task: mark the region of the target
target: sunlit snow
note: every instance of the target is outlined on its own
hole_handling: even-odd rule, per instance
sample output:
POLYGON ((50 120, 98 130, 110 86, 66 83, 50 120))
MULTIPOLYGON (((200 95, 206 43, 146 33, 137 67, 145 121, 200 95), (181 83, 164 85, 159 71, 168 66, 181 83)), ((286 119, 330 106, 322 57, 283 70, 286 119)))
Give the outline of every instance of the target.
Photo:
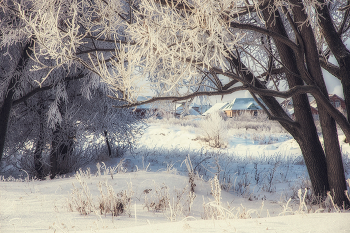
MULTIPOLYGON (((306 169, 302 162, 300 149, 295 141, 287 133, 237 128, 230 131, 231 136, 226 147, 221 149, 210 148, 205 142, 199 139, 200 129, 195 126, 199 119, 192 119, 187 121, 174 120, 174 122, 154 120, 149 122, 149 126, 140 140, 138 149, 124 157, 123 166, 117 164, 122 160, 118 158, 99 161, 99 173, 95 163, 84 168, 74 176, 74 173, 54 180, 37 181, 24 178, 20 180, 10 179, 0 181, 0 232, 96 232, 109 233, 121 232, 125 233, 150 232, 191 232, 195 233, 224 232, 335 232, 350 232, 350 211, 333 209, 332 203, 316 205, 307 204, 307 208, 299 203, 308 203, 304 196, 308 180, 306 169), (116 196, 125 191, 130 195, 129 203, 121 215, 113 217, 111 213, 101 214, 99 204, 107 191, 107 187, 112 187, 116 196), (88 190, 94 209, 87 215, 81 215, 74 206, 74 201, 80 191, 88 190), (194 181, 195 197, 190 209, 190 185, 186 158, 190 159, 194 170, 199 172, 194 181), (216 205, 212 184, 215 175, 219 176, 221 184, 220 206, 216 205), (205 208, 209 207, 221 212, 205 220, 205 208), (99 184, 103 188, 103 196, 99 189, 99 184), (299 188, 301 196, 297 197, 299 188), (83 189, 84 183, 87 188, 83 189)), ((350 146, 344 143, 344 136, 340 135, 340 139, 345 160, 346 175, 349 179, 349 158, 350 146)))

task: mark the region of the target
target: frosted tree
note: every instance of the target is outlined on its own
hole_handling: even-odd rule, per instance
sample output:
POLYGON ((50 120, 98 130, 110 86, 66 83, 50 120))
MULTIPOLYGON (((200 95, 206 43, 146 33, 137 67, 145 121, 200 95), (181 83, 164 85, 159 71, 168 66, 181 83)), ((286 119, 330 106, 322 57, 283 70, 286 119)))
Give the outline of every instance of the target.
POLYGON ((350 139, 350 126, 348 120, 330 103, 321 68, 325 68, 341 79, 348 111, 350 102, 348 91, 350 64, 348 58, 350 54, 344 43, 349 37, 349 6, 347 1, 255 0, 242 1, 230 0, 194 0, 188 1, 162 0, 118 1, 50 1, 33 1, 33 7, 28 11, 22 9, 22 4, 19 5, 20 18, 26 23, 25 32, 36 38, 39 49, 35 50, 36 57, 47 57, 55 61, 53 66, 40 65, 37 69, 53 70, 61 66, 74 67, 80 64, 96 74, 113 87, 119 98, 129 101, 128 107, 160 100, 176 101, 188 99, 203 95, 226 95, 239 90, 248 90, 272 120, 277 120, 298 142, 302 151, 315 194, 324 196, 326 191, 331 191, 337 205, 350 204, 344 194, 346 187, 344 172, 336 128, 336 122, 340 126, 347 138, 350 139), (312 117, 307 93, 312 95, 317 102, 322 130, 325 141, 325 150, 321 146, 312 117), (292 120, 276 101, 275 97, 292 97, 295 109, 295 120, 292 120), (137 96, 147 84, 157 91, 157 96, 141 103, 136 101, 137 96), (336 56, 339 66, 332 64, 328 61, 331 55, 336 56), (264 104, 260 103, 258 96, 264 104))
MULTIPOLYGON (((46 48, 39 43, 41 38, 29 33, 27 29, 29 21, 21 17, 20 10, 24 11, 26 16, 31 16, 31 7, 40 2, 26 1, 1 1, 0 42, 0 108, 0 131, 0 159, 12 160, 14 155, 19 151, 25 152, 18 157, 18 161, 27 163, 29 168, 34 169, 33 174, 41 178, 50 172, 52 179, 57 174, 66 172, 66 166, 79 159, 91 153, 96 145, 83 145, 92 134, 97 138, 102 135, 106 140, 100 143, 101 148, 107 142, 109 156, 120 156, 127 150, 133 148, 134 143, 142 128, 137 119, 130 111, 112 108, 107 95, 117 95, 108 85, 101 82, 99 76, 87 69, 79 63, 66 63, 58 64, 53 58, 41 53, 46 48), (78 149, 85 150, 78 153, 78 149)), ((120 102, 113 101, 114 106, 120 102)), ((97 154, 90 157, 96 158, 97 154)), ((82 164, 72 163, 77 166, 82 164)))
POLYGON ((160 82, 169 82, 175 86, 185 80, 190 93, 169 97, 155 98, 147 102, 158 100, 181 100, 200 95, 225 95, 240 90, 248 90, 265 111, 271 119, 279 121, 282 125, 298 142, 303 153, 315 194, 324 195, 326 190, 331 190, 338 205, 350 205, 344 194, 346 187, 345 178, 335 121, 339 124, 346 136, 350 139, 349 122, 328 100, 328 93, 323 78, 321 66, 329 69, 334 68, 342 80, 345 99, 350 102, 347 85, 349 80, 346 56, 349 52, 343 43, 348 37, 349 8, 346 3, 329 1, 183 1, 152 1, 142 1, 137 16, 137 23, 130 25, 129 33, 138 46, 138 55, 145 55, 145 70, 152 73, 151 66, 146 65, 152 61, 174 72, 168 72, 160 82), (306 93, 310 93, 316 99, 325 143, 325 150, 321 146, 312 117, 309 103, 306 93), (292 97, 295 109, 295 120, 290 119, 273 96, 282 97, 292 97), (191 92, 191 84, 209 87, 210 91, 201 91, 191 92), (327 62, 332 52, 340 64, 339 68, 327 62), (338 38, 339 47, 329 37, 329 30, 335 32, 331 35, 338 38), (224 82, 219 76, 226 77, 228 81, 224 82), (256 95, 260 97, 265 105, 261 104, 256 95), (242 83, 238 87, 232 85, 242 83))
POLYGON ((23 92, 25 88, 24 83, 30 84, 34 83, 30 80, 26 81, 23 74, 28 71, 27 63, 30 59, 30 55, 32 54, 33 42, 29 36, 25 33, 23 21, 16 17, 18 14, 11 9, 16 6, 14 1, 4 1, 6 0, 0 2, 0 77, 0 130, 2 133, 0 135, 0 162, 4 149, 6 136, 9 119, 14 99, 23 96, 23 92))

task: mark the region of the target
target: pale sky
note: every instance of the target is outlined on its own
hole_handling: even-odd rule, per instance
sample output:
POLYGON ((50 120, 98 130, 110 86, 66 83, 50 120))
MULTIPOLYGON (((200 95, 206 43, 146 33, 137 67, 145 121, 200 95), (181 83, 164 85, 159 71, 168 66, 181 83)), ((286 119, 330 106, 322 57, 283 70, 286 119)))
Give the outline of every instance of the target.
MULTIPOLYGON (((323 70, 323 73, 325 81, 329 94, 335 94, 342 98, 344 98, 342 87, 340 80, 336 78, 325 70, 323 70)), ((338 65, 338 64, 335 58, 333 57, 332 56, 329 60, 329 62, 334 63, 332 64, 338 65)))

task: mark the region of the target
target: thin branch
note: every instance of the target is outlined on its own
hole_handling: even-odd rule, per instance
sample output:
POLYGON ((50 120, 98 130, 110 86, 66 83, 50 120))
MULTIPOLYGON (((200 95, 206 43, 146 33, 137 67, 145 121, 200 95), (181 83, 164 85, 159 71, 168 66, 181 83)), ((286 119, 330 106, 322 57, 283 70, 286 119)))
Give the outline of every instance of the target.
MULTIPOLYGON (((158 101, 170 101, 174 102, 179 101, 190 99, 199 96, 208 96, 227 95, 236 92, 236 91, 247 90, 247 86, 238 86, 240 87, 235 87, 228 90, 224 90, 212 92, 210 91, 196 92, 188 95, 182 96, 172 96, 158 97, 154 97, 148 100, 144 101, 140 101, 119 106, 115 106, 113 107, 120 108, 128 108, 151 103, 158 101)), ((122 99, 110 96, 109 97, 114 99, 117 100, 122 100, 122 99)))
POLYGON ((230 22, 230 27, 241 29, 249 30, 258 32, 262 34, 268 35, 281 42, 285 44, 291 48, 295 51, 299 51, 300 47, 292 41, 286 37, 279 34, 273 31, 263 28, 253 25, 247 24, 243 24, 234 22, 230 22))
MULTIPOLYGON (((44 87, 38 87, 34 89, 25 95, 18 99, 13 101, 13 106, 17 105, 27 100, 31 97, 35 95, 37 93, 43 91, 49 90, 53 88, 55 86, 52 84, 44 87)), ((80 74, 76 76, 72 76, 66 77, 64 81, 69 81, 83 78, 84 76, 81 72, 80 74)))
POLYGON ((89 53, 98 52, 115 52, 115 48, 111 49, 96 48, 96 49, 85 50, 80 52, 77 52, 76 55, 80 55, 89 53))
POLYGON ((31 97, 37 93, 42 91, 49 90, 53 87, 53 85, 49 85, 49 86, 42 87, 38 87, 34 89, 25 95, 18 99, 13 101, 13 106, 17 105, 27 100, 31 97))
POLYGON ((229 88, 236 84, 237 83, 239 82, 236 80, 231 80, 229 83, 225 84, 222 88, 222 90, 228 90, 228 88, 229 88))
MULTIPOLYGON (((330 115, 334 118, 341 128, 346 136, 346 137, 350 138, 350 125, 345 116, 337 109, 332 105, 326 96, 324 96, 318 86, 312 85, 299 85, 295 86, 287 91, 278 91, 259 88, 252 86, 254 85, 247 84, 238 87, 234 87, 228 90, 224 90, 212 92, 208 91, 204 92, 198 92, 183 96, 154 97, 150 99, 145 101, 141 101, 120 106, 113 106, 119 108, 126 108, 133 107, 158 101, 172 101, 172 102, 190 99, 199 96, 206 96, 227 95, 233 93, 237 91, 247 90, 261 96, 268 96, 275 97, 288 98, 297 95, 308 93, 312 94, 319 103, 322 104, 329 115, 330 115)), ((114 99, 118 99, 119 98, 110 97, 114 99)))
POLYGON ((272 68, 271 71, 262 73, 262 74, 258 77, 257 78, 269 75, 275 75, 285 73, 285 68, 283 67, 279 68, 272 68))

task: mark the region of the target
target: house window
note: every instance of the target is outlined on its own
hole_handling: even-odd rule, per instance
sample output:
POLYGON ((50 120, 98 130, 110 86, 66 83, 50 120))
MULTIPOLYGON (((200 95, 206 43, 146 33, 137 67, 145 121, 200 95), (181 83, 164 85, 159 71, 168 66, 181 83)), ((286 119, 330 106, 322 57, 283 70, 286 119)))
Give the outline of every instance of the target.
POLYGON ((340 100, 335 100, 334 105, 337 109, 338 108, 341 106, 340 100))
POLYGON ((256 116, 258 115, 258 112, 256 111, 255 110, 253 115, 256 116))

